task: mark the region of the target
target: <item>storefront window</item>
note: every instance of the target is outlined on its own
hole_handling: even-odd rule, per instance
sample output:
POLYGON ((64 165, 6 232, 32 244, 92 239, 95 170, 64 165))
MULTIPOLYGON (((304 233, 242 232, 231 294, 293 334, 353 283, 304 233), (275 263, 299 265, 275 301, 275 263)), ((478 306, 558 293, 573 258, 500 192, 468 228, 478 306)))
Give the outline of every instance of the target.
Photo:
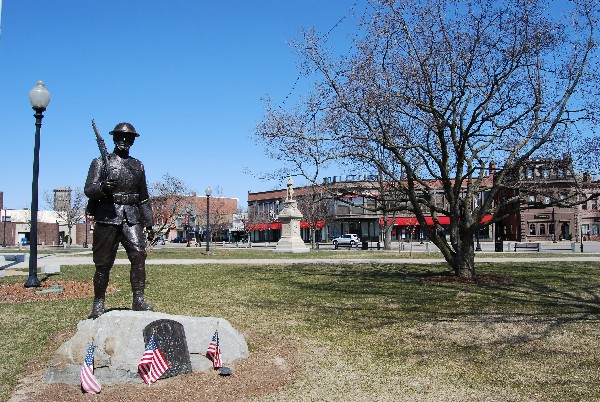
POLYGON ((542 223, 543 224, 540 224, 539 230, 539 234, 541 235, 545 235, 546 233, 546 225, 542 223))
POLYGON ((529 235, 536 235, 536 228, 535 223, 534 225, 533 223, 529 225, 529 235))
POLYGON ((590 231, 589 224, 583 224, 581 225, 582 235, 586 235, 590 231))
POLYGON ((595 223, 593 224, 592 225, 592 233, 590 234, 594 235, 598 235, 599 233, 599 224, 595 223))

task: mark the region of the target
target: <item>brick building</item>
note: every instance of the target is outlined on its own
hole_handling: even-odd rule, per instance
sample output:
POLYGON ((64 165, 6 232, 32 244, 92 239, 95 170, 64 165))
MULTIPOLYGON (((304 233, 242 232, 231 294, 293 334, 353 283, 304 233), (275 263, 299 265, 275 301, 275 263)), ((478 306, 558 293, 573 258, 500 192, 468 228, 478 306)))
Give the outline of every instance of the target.
POLYGON ((598 206, 598 199, 591 196, 600 194, 600 182, 593 181, 589 173, 579 174, 574 171, 571 159, 567 155, 560 159, 535 159, 528 162, 517 171, 507 175, 506 182, 512 186, 513 190, 507 190, 505 196, 518 196, 521 201, 520 207, 511 212, 509 216, 497 225, 499 236, 502 240, 525 241, 557 241, 566 240, 578 242, 582 240, 600 240, 600 212, 598 206))
MULTIPOLYGON (((520 200, 513 210, 506 213, 507 217, 498 223, 482 228, 478 234, 481 241, 496 239, 518 241, 600 240, 600 215, 597 198, 582 203, 583 195, 600 194, 600 183, 592 181, 589 174, 578 175, 574 170, 570 158, 561 159, 532 160, 518 171, 507 176, 506 190, 499 196, 516 198, 520 200), (556 206, 557 199, 562 201, 556 206)), ((361 190, 354 194, 344 194, 341 198, 329 200, 329 214, 325 219, 315 222, 301 221, 302 237, 305 241, 310 241, 310 226, 315 226, 316 241, 326 242, 344 233, 356 233, 362 240, 381 241, 382 213, 373 211, 373 197, 361 196, 377 185, 367 177, 350 176, 326 178, 323 183, 330 188, 338 186, 347 190, 353 187, 361 190)), ((248 193, 248 207, 250 240, 256 242, 279 240, 280 226, 277 217, 286 194, 286 189, 260 192, 248 193)), ((395 217, 392 239, 399 241, 424 238, 416 218, 408 212, 395 217)), ((492 185, 497 172, 495 164, 491 164, 487 175, 483 180, 483 186, 492 185)), ((295 188, 296 198, 300 200, 312 190, 307 187, 295 188)), ((449 221, 448 217, 438 217, 444 231, 449 221)), ((445 195, 441 192, 435 196, 443 204, 445 195)), ((426 217, 427 224, 433 224, 433 219, 426 217)), ((485 215, 484 221, 492 219, 492 215, 485 215)), ((480 197, 487 197, 487 192, 483 191, 480 197)), ((435 188, 433 181, 431 187, 435 188)))
MULTIPOLYGON (((168 198, 152 197, 155 222, 155 229, 167 225, 166 241, 183 238, 195 241, 204 241, 206 235, 207 209, 208 205, 206 196, 197 196, 195 192, 190 195, 184 195, 168 198)), ((233 218, 238 208, 238 198, 210 197, 209 220, 212 235, 211 240, 219 241, 224 240, 230 240, 230 231, 233 225, 233 218)))

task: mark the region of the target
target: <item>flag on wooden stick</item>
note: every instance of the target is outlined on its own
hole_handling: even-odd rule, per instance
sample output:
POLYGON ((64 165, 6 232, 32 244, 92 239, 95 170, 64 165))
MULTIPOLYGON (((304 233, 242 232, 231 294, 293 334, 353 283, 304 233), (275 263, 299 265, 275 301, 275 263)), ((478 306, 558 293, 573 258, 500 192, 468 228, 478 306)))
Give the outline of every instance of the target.
POLYGON ((146 347, 145 353, 144 353, 138 366, 138 371, 143 380, 149 385, 159 379, 164 372, 168 370, 170 366, 164 355, 156 343, 154 335, 152 335, 146 347))
POLYGON ((95 349, 93 341, 92 341, 89 346, 86 354, 80 376, 81 388, 86 393, 98 394, 101 390, 101 386, 93 374, 94 370, 94 349, 95 349))
POLYGON ((209 345, 207 350, 206 355, 213 363, 213 368, 217 369, 222 367, 222 359, 220 347, 219 342, 218 330, 216 330, 209 345))

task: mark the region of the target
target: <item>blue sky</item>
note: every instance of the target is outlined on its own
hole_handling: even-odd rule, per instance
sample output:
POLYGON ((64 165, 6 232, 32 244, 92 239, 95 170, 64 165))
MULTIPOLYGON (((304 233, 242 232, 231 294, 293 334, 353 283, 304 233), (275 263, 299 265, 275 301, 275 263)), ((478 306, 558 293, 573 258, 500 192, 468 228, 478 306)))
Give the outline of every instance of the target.
POLYGON ((357 22, 353 14, 361 14, 366 9, 362 1, 346 0, 255 0, 251 1, 159 0, 107 0, 99 1, 57 0, 3 0, 2 5, 0 49, 0 191, 4 191, 4 208, 30 207, 35 121, 27 94, 38 80, 43 80, 51 93, 51 100, 43 121, 41 134, 39 195, 58 187, 83 187, 90 161, 99 155, 90 122, 93 117, 112 150, 112 142, 108 132, 120 121, 132 122, 140 135, 130 153, 144 162, 149 182, 159 181, 166 172, 181 179, 194 191, 203 194, 206 186, 221 187, 223 196, 239 198, 241 206, 245 206, 247 193, 285 187, 285 182, 265 182, 242 172, 246 166, 258 173, 278 165, 265 157, 262 149, 249 138, 264 110, 263 98, 268 95, 279 105, 292 90, 291 102, 306 91, 308 83, 303 79, 294 87, 299 72, 297 58, 288 43, 300 34, 302 28, 314 27, 321 32, 328 31, 346 16, 333 32, 328 44, 343 52, 348 45, 347 34, 357 22))

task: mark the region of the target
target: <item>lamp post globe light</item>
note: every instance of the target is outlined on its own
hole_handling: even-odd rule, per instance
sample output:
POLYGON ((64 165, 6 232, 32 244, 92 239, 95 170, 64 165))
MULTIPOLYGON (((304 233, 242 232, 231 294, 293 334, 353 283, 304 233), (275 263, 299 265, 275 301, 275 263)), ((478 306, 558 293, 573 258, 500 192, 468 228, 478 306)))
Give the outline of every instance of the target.
POLYGON ((205 188, 205 193, 207 201, 206 216, 207 216, 206 227, 206 252, 209 252, 210 248, 210 221, 209 217, 210 207, 210 197, 212 193, 212 190, 210 186, 207 186, 206 190, 205 188))
POLYGON ((41 285, 37 275, 37 225, 38 203, 38 189, 39 167, 40 134, 43 116, 44 117, 43 113, 46 109, 50 100, 50 93, 46 88, 43 81, 38 81, 33 89, 29 93, 29 99, 32 107, 35 112, 34 116, 36 121, 33 170, 32 189, 31 214, 30 248, 29 265, 29 276, 24 286, 27 288, 32 287, 38 287, 41 285))

